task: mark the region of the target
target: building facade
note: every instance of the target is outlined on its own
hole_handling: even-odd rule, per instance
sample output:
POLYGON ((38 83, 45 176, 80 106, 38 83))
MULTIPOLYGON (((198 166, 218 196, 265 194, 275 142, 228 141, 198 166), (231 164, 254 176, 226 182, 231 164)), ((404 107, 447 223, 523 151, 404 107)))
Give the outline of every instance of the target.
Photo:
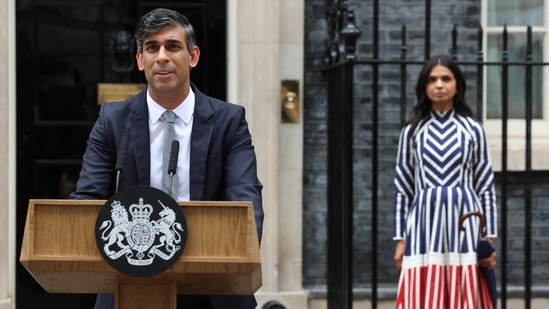
MULTIPOLYGON (((332 2, 344 3, 354 10, 356 27, 361 30, 356 53, 358 59, 370 59, 372 54, 374 1, 280 0, 227 0, 226 4, 227 28, 227 99, 245 106, 258 157, 260 178, 264 185, 265 224, 262 245, 263 285, 256 295, 261 308, 274 299, 287 308, 326 308, 327 196, 326 143, 327 113, 326 82, 321 70, 326 67, 326 42, 329 37, 326 13, 332 2), (298 106, 291 113, 283 108, 288 101, 285 81, 295 82, 298 106)), ((374 220, 371 215, 370 142, 371 87, 366 70, 359 72, 355 92, 354 201, 354 266, 355 308, 371 308, 371 255, 378 256, 378 308, 392 308, 398 275, 392 264, 393 244, 391 240, 392 180, 396 152, 395 143, 400 125, 392 80, 400 78, 395 72, 385 71, 380 79, 382 120, 386 125, 381 138, 378 176, 380 180, 379 213, 374 220), (378 224, 379 246, 373 251, 370 245, 371 224, 378 224)), ((17 309, 16 288, 16 267, 18 263, 16 214, 27 205, 17 201, 17 172, 18 132, 25 124, 16 122, 18 109, 16 93, 17 52, 16 6, 40 1, 6 0, 0 6, 0 36, 5 43, 0 46, 0 112, 6 119, 0 123, 0 136, 5 142, 0 145, 0 198, 3 205, 0 210, 0 309, 17 309)), ((455 24, 460 29, 458 57, 463 60, 474 59, 478 40, 477 25, 488 24, 488 0, 444 0, 431 3, 431 53, 448 53, 452 42, 451 31, 455 24)), ((379 20, 380 59, 399 59, 402 25, 407 27, 409 58, 419 60, 425 56, 425 1, 388 0, 380 3, 379 20)), ((544 232, 549 224, 548 197, 548 168, 542 164, 536 171, 533 184, 535 201, 532 220, 534 253, 532 308, 544 308, 548 306, 549 246, 544 232)), ((523 302, 520 285, 524 281, 523 254, 524 206, 523 175, 518 167, 512 177, 511 196, 508 216, 520 219, 510 221, 509 254, 509 284, 517 282, 516 293, 509 294, 508 307, 520 308, 523 302)), ((542 134, 538 143, 541 148, 549 143, 542 134)), ((410 71, 407 78, 412 85, 417 72, 410 71)), ((547 1, 540 1, 544 11, 549 10, 547 1)))

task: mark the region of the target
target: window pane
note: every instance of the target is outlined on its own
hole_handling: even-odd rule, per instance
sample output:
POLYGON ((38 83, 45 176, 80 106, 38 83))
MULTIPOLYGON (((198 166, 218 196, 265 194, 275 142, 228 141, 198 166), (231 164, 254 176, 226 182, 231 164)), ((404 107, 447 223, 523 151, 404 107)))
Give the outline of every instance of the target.
POLYGON ((488 26, 524 26, 528 25, 535 26, 543 26, 543 0, 488 0, 488 26))
MULTIPOLYGON (((508 106, 509 118, 520 119, 524 119, 525 115, 525 67, 521 65, 510 65, 508 68, 508 106)), ((487 71, 487 119, 496 119, 501 118, 501 113, 502 99, 501 94, 502 80, 502 70, 501 66, 488 66, 487 71)), ((542 92, 543 66, 534 66, 532 71, 533 73, 533 84, 531 88, 533 104, 533 117, 537 119, 541 119, 543 115, 542 106, 542 92)), ((508 36, 508 57, 510 62, 517 61, 524 61, 526 58, 526 34, 513 34, 508 36)), ((502 35, 488 35, 488 52, 487 57, 488 61, 501 61, 502 47, 501 43, 502 39, 502 35)), ((543 44, 543 36, 534 34, 532 39, 533 51, 533 62, 542 62, 543 44)))

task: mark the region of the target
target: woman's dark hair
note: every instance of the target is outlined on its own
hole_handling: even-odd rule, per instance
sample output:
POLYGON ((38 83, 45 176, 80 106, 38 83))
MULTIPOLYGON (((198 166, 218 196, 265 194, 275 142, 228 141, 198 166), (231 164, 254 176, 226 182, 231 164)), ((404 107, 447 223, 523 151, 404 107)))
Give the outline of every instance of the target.
POLYGON ((146 36, 157 31, 161 28, 167 25, 174 25, 183 27, 185 31, 187 48, 189 52, 196 46, 196 35, 193 27, 185 16, 175 11, 163 8, 158 8, 149 12, 142 17, 136 26, 135 33, 134 35, 138 51, 142 51, 143 47, 143 42, 146 36))
POLYGON ((466 86, 466 82, 463 74, 461 70, 454 60, 449 55, 439 55, 431 58, 426 61, 418 77, 416 88, 416 104, 412 111, 412 116, 409 122, 414 128, 420 120, 428 116, 432 109, 431 102, 427 95, 425 90, 431 71, 435 66, 440 65, 448 68, 453 74, 456 80, 456 94, 453 99, 453 108, 457 114, 473 117, 472 109, 467 104, 465 98, 466 86))

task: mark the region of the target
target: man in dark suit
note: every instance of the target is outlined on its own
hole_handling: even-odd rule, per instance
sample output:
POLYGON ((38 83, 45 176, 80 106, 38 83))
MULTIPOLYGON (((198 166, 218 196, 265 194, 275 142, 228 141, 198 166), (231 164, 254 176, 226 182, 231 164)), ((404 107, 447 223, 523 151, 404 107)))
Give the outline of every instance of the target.
MULTIPOLYGON (((128 133, 129 143, 124 160, 123 172, 119 176, 119 188, 142 185, 162 188, 162 153, 163 129, 167 126, 161 115, 168 109, 176 113, 175 126, 175 135, 180 144, 176 176, 179 183, 176 194, 178 200, 228 200, 253 202, 259 242, 262 234, 263 214, 261 192, 262 186, 257 176, 256 157, 243 107, 206 96, 190 82, 190 72, 198 63, 200 51, 196 44, 194 29, 185 16, 174 11, 165 9, 156 9, 143 16, 136 28, 135 36, 138 49, 136 55, 139 70, 144 72, 147 80, 147 88, 124 102, 102 104, 99 115, 89 137, 76 190, 68 197, 74 199, 107 199, 115 193, 115 167, 122 136, 128 133)), ((177 300, 178 308, 248 309, 255 308, 257 304, 253 296, 180 295, 177 300)), ((95 308, 113 308, 113 294, 99 294, 95 308)))

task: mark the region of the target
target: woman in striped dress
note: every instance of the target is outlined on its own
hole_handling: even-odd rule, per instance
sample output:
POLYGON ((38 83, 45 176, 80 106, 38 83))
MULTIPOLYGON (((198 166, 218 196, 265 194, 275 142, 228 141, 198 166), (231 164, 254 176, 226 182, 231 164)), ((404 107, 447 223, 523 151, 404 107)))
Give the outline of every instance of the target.
POLYGON ((396 245, 394 260, 400 273, 396 307, 400 309, 414 309, 493 308, 485 281, 479 271, 478 265, 491 269, 495 267, 496 253, 485 259, 477 259, 476 248, 481 236, 479 217, 471 217, 463 221, 465 230, 460 232, 459 223, 461 217, 473 211, 478 211, 484 215, 486 236, 490 240, 497 236, 495 187, 485 132, 480 122, 472 118, 472 112, 465 101, 466 84, 463 74, 451 57, 442 55, 429 59, 421 70, 416 86, 417 104, 413 110, 411 120, 401 131, 397 155, 394 196, 394 238, 396 245))

